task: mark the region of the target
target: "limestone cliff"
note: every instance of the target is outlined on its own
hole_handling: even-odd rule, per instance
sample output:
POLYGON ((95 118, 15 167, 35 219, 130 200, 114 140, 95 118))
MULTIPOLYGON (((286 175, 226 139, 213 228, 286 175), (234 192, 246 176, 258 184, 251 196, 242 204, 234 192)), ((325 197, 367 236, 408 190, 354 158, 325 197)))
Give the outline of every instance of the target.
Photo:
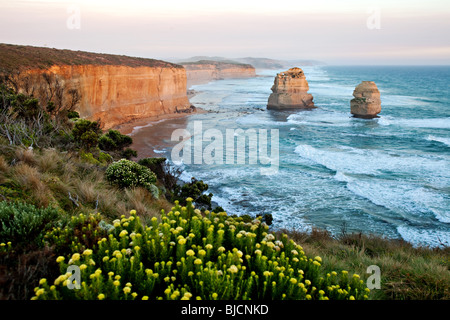
MULTIPOLYGON (((66 87, 65 94, 73 89, 78 91, 80 100, 76 107, 81 116, 93 120, 101 119, 102 127, 106 129, 131 120, 191 110, 186 91, 186 71, 182 66, 157 60, 75 51, 23 46, 0 45, 0 68, 14 74, 20 74, 22 79, 26 79, 26 86, 39 89, 33 91, 35 96, 39 96, 40 88, 47 86, 46 79, 52 78, 57 79, 57 87, 66 87)), ((24 85, 19 85, 20 89, 24 90, 24 85)), ((23 80, 16 83, 25 84, 23 80)), ((68 101, 65 96, 61 100, 68 101)))
POLYGON ((61 66, 53 66, 45 70, 33 69, 26 72, 34 75, 37 82, 43 72, 58 75, 63 81, 79 91, 81 96, 81 100, 77 109, 82 117, 94 120, 100 119, 102 124, 105 129, 136 119, 173 113, 189 109, 190 105, 186 93, 186 75, 184 69, 178 68, 156 67, 101 66, 93 65, 86 65, 76 66, 65 65, 61 66))
POLYGON ((181 63, 186 70, 187 78, 187 87, 197 84, 206 83, 215 80, 234 78, 242 78, 255 77, 256 75, 254 67, 248 64, 244 64, 232 62, 201 60, 201 61, 185 63, 181 63))
POLYGON ((308 83, 302 69, 298 68, 292 68, 287 71, 280 73, 275 77, 274 84, 271 89, 274 92, 269 96, 267 108, 271 109, 307 108, 315 108, 312 95, 308 93, 309 87, 308 83))
POLYGON ((381 112, 381 104, 380 93, 376 85, 373 81, 363 81, 354 89, 353 95, 355 98, 350 101, 351 112, 355 117, 364 118, 373 118, 377 117, 377 114, 381 112))

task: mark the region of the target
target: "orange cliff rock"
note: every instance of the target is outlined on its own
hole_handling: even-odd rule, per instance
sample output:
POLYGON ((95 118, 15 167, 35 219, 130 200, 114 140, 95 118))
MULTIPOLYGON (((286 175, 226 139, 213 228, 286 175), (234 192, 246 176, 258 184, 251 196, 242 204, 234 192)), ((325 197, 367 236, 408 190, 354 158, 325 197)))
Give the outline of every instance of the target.
POLYGON ((246 64, 216 61, 202 60, 201 61, 185 63, 181 63, 186 70, 187 76, 187 87, 197 84, 206 83, 215 80, 234 78, 247 78, 256 76, 255 69, 252 65, 246 64))
POLYGON ((379 116, 377 116, 381 111, 381 104, 380 93, 374 81, 363 81, 358 85, 357 85, 353 93, 354 99, 350 100, 351 112, 354 117, 371 119, 379 116))
POLYGON ((75 110, 79 112, 80 116, 92 120, 100 120, 104 130, 135 119, 153 117, 180 112, 188 112, 192 110, 187 95, 187 85, 186 70, 180 65, 153 59, 98 53, 40 47, 5 44, 0 44, 0 75, 4 75, 13 80, 16 89, 40 99, 43 105, 47 105, 50 100, 55 103, 66 108, 72 105, 75 90, 79 99, 75 105, 75 110))
POLYGON ((137 119, 181 112, 190 110, 190 105, 186 92, 186 73, 183 68, 163 67, 149 67, 143 66, 133 67, 118 65, 56 65, 46 69, 33 69, 25 71, 38 81, 42 81, 41 74, 46 73, 55 75, 67 85, 78 90, 82 98, 77 108, 81 117, 93 120, 100 120, 103 128, 107 129, 126 122, 137 119))

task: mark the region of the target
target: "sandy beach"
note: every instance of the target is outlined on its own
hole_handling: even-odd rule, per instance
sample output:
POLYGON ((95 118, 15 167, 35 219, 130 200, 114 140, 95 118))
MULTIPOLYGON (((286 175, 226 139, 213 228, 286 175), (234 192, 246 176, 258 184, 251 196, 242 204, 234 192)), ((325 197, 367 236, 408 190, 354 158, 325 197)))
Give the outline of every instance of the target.
MULTIPOLYGON (((157 116, 151 117, 142 118, 131 121, 124 123, 112 128, 112 129, 117 130, 123 134, 129 135, 137 128, 149 125, 151 123, 159 122, 164 120, 175 119, 184 117, 189 116, 194 114, 205 113, 206 111, 200 108, 196 107, 194 112, 186 113, 181 113, 165 114, 157 116)), ((194 90, 190 89, 186 92, 189 100, 197 94, 198 92, 194 90)))
POLYGON ((188 113, 183 113, 167 114, 154 117, 149 117, 140 119, 122 124, 113 128, 114 129, 133 138, 133 143, 130 147, 138 152, 138 157, 135 159, 140 159, 148 157, 158 157, 174 144, 171 141, 171 136, 173 131, 179 128, 185 128, 188 117, 193 115, 208 112, 200 108, 196 108, 194 112, 188 113))

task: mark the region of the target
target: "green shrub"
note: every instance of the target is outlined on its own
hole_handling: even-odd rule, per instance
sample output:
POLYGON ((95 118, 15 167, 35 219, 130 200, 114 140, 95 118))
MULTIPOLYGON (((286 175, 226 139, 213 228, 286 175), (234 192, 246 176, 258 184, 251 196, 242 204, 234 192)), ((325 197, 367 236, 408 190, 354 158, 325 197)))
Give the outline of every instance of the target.
POLYGON ((112 151, 121 150, 126 147, 130 146, 133 143, 132 138, 126 135, 121 134, 119 131, 110 129, 108 132, 102 135, 99 140, 99 145, 100 149, 107 151, 112 151))
POLYGON ((107 236, 107 230, 102 227, 102 221, 99 214, 93 214, 89 215, 80 214, 80 215, 71 217, 70 221, 66 224, 64 228, 57 227, 45 234, 43 243, 50 247, 51 246, 56 254, 66 254, 69 252, 78 252, 95 246, 99 240, 106 236, 107 236))
POLYGON ((97 146, 98 142, 98 134, 93 131, 87 131, 82 134, 79 141, 82 147, 86 149, 87 150, 89 150, 97 146))
POLYGON ((54 112, 56 108, 56 106, 54 102, 53 101, 49 101, 46 108, 47 112, 51 113, 50 114, 54 112))
POLYGON ((0 122, 4 127, 0 126, 0 137, 6 138, 10 144, 37 147, 58 147, 62 146, 65 150, 73 148, 73 139, 71 134, 69 137, 61 136, 60 131, 70 133, 73 123, 67 120, 67 109, 58 109, 52 101, 46 106, 40 104, 38 99, 24 94, 15 92, 15 90, 6 86, 0 78, 0 122))
POLYGON ((74 111, 70 111, 67 113, 67 117, 70 119, 75 119, 80 118, 80 116, 78 112, 74 111))
POLYGON ((158 179, 163 180, 165 175, 167 174, 164 169, 164 165, 166 161, 166 158, 162 157, 157 157, 159 158, 148 158, 140 159, 138 162, 139 164, 144 166, 148 168, 153 172, 155 173, 158 179))
POLYGON ((59 215, 56 209, 50 207, 45 209, 36 208, 36 207, 30 204, 18 202, 16 203, 11 203, 3 201, 0 204, 0 242, 11 242, 16 245, 27 244, 33 244, 38 243, 45 233, 55 222, 58 219, 59 215))
POLYGON ((122 156, 127 159, 131 159, 133 157, 137 157, 137 151, 130 148, 126 148, 122 153, 122 156))
POLYGON ((93 153, 80 151, 79 153, 80 157, 83 161, 91 164, 104 166, 110 164, 113 160, 112 156, 106 153, 100 152, 99 152, 97 157, 95 157, 93 153))
POLYGON ((216 206, 213 210, 213 212, 217 213, 224 212, 226 211, 220 206, 216 206))
POLYGON ((98 162, 99 160, 102 164, 106 164, 105 165, 110 163, 114 161, 113 160, 112 156, 106 153, 102 152, 100 152, 98 158, 98 162))
POLYGON ((115 143, 112 139, 105 135, 101 135, 98 142, 99 144, 99 148, 102 150, 106 151, 115 150, 117 147, 115 143))
MULTIPOLYGON (((158 181, 161 185, 161 190, 164 194, 167 199, 174 199, 174 196, 180 192, 180 183, 179 177, 182 171, 178 168, 172 166, 165 160, 167 158, 159 157, 157 158, 149 158, 139 159, 138 163, 148 168, 156 174, 158 181)), ((183 201, 185 199, 181 198, 183 201)))
POLYGON ((94 147, 98 145, 98 140, 101 133, 100 124, 95 121, 91 121, 84 119, 79 119, 75 124, 72 130, 72 134, 76 142, 84 149, 89 150, 94 147))
POLYGON ((208 189, 208 185, 201 180, 199 180, 192 178, 190 183, 185 183, 182 187, 176 186, 174 193, 173 201, 177 200, 184 205, 186 201, 183 199, 189 198, 193 198, 196 205, 211 210, 211 199, 213 195, 212 193, 206 194, 202 194, 208 189))
POLYGON ((109 165, 106 171, 106 177, 109 182, 118 186, 121 188, 134 187, 141 186, 149 190, 151 185, 156 182, 156 178, 155 174, 145 167, 135 162, 126 159, 122 159, 109 165))
POLYGON ((133 141, 131 137, 126 135, 121 134, 119 131, 110 129, 107 133, 106 135, 112 139, 115 143, 117 146, 117 148, 121 149, 123 148, 131 145, 133 141))
MULTIPOLYGON (((302 247, 284 235, 276 238, 274 234, 268 233, 268 226, 257 219, 246 224, 239 218, 232 218, 223 213, 205 212, 205 217, 192 206, 192 199, 187 199, 187 207, 182 207, 177 203, 168 214, 162 213, 161 221, 153 217, 149 226, 144 226, 133 209, 128 219, 124 216, 113 222, 114 228, 109 234, 92 245, 73 245, 71 250, 57 258, 62 274, 55 279, 41 280, 32 299, 110 299, 114 300, 153 299, 183 300, 194 299, 244 300, 267 299, 367 299, 369 291, 357 275, 349 276, 347 271, 326 273, 321 265, 322 261, 320 257, 311 258, 306 256, 302 247), (81 290, 71 290, 67 288, 69 274, 65 272, 69 265, 78 265, 81 271, 81 290)), ((72 236, 64 242, 79 244, 79 238, 72 236)), ((65 234, 71 231, 55 230, 54 239, 60 239, 59 233, 65 234)))
POLYGON ((80 152, 79 154, 81 159, 85 162, 96 165, 100 165, 99 159, 98 161, 95 157, 94 157, 92 153, 90 153, 80 152))
POLYGON ((152 169, 158 167, 156 166, 160 165, 166 161, 166 158, 162 157, 158 157, 156 158, 147 158, 141 159, 137 162, 141 165, 143 165, 147 167, 153 171, 152 169))
POLYGON ((267 225, 271 226, 273 222, 273 218, 272 214, 268 213, 269 214, 263 214, 262 217, 262 221, 264 221, 267 225))
POLYGON ((26 95, 21 93, 15 93, 12 91, 5 90, 5 88, 0 88, 0 92, 3 98, 2 100, 1 107, 7 109, 8 107, 12 107, 12 111, 16 113, 19 118, 22 118, 28 121, 32 121, 41 113, 46 113, 41 107, 38 99, 26 95))

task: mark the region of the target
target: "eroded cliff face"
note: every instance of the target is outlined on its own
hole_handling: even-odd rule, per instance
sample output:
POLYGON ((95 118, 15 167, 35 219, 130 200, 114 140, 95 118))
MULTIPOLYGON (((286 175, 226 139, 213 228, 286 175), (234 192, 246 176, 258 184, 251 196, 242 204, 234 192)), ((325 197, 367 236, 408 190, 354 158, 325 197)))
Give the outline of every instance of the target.
POLYGON ((100 119, 104 130, 135 119, 157 116, 190 110, 190 105, 186 92, 186 69, 163 66, 152 67, 142 66, 134 67, 118 65, 56 65, 46 69, 33 69, 26 71, 36 82, 43 81, 42 73, 56 75, 64 84, 79 91, 81 99, 76 109, 82 117, 94 120, 100 119))
POLYGON ((247 78, 256 76, 255 69, 253 66, 245 64, 235 64, 219 62, 215 62, 211 61, 210 63, 201 62, 197 63, 182 64, 186 70, 187 78, 187 87, 197 84, 206 83, 215 80, 225 79, 232 78, 247 78))

